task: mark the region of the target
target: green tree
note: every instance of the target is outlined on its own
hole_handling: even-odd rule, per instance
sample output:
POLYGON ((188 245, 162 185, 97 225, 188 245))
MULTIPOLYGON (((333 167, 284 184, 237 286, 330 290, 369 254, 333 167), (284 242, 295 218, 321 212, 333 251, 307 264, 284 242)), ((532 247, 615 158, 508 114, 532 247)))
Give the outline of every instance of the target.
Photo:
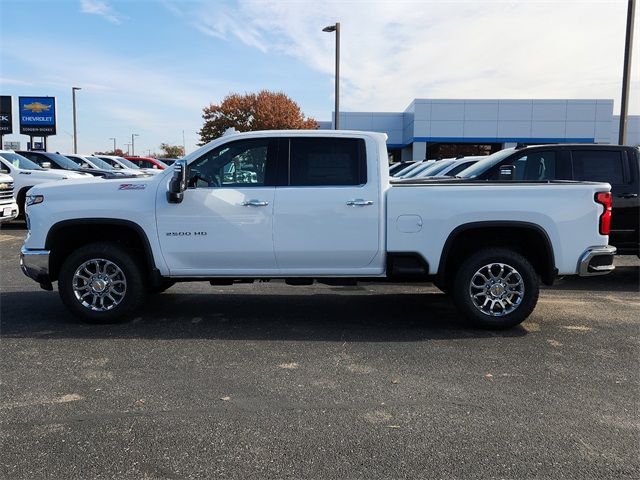
POLYGON ((252 93, 242 95, 233 93, 224 98, 220 104, 211 104, 203 108, 203 114, 204 124, 199 133, 201 141, 201 146, 221 136, 227 129, 232 128, 240 132, 261 130, 282 129, 318 129, 318 124, 313 118, 305 117, 297 103, 282 92, 272 92, 264 90, 256 94, 252 93))
POLYGON ((172 158, 182 158, 185 154, 183 146, 172 145, 165 143, 160 144, 161 153, 161 157, 172 158))

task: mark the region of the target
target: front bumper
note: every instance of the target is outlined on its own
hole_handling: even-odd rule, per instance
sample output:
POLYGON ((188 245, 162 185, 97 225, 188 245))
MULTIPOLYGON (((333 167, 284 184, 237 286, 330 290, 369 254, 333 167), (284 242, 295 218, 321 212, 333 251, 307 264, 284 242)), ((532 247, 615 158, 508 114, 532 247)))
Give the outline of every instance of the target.
POLYGON ((49 274, 49 259, 50 251, 46 250, 33 250, 22 247, 20 253, 20 263, 23 273, 37 282, 44 288, 50 289, 51 282, 49 274))
POLYGON ((14 203, 0 205, 0 223, 8 222, 14 219, 18 216, 19 212, 19 208, 16 202, 12 202, 14 203), (5 215, 5 209, 10 209, 9 215, 5 215))
POLYGON ((578 267, 578 274, 581 276, 592 276, 608 274, 616 268, 613 264, 616 248, 612 246, 599 246, 588 248, 583 254, 580 259, 578 267))

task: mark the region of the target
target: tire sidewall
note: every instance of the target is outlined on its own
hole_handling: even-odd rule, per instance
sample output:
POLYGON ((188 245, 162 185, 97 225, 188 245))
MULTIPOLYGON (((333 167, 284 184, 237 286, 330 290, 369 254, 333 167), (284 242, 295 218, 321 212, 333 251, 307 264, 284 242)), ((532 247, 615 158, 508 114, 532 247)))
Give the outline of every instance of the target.
POLYGON ((84 246, 72 253, 63 263, 58 278, 58 287, 61 298, 66 307, 75 315, 90 323, 113 323, 126 320, 143 301, 145 291, 142 274, 142 270, 140 264, 130 252, 116 244, 104 243, 96 243, 84 246), (127 283, 127 288, 124 299, 117 306, 110 310, 101 312, 91 310, 83 306, 74 295, 72 279, 78 267, 86 261, 101 258, 111 261, 121 269, 127 283))
POLYGON ((473 325, 481 328, 496 329, 510 328, 521 323, 529 316, 536 306, 539 294, 539 279, 534 269, 527 259, 512 250, 495 248, 483 250, 473 255, 464 261, 456 273, 454 281, 453 295, 455 304, 473 325), (524 294, 521 303, 513 312, 501 317, 495 317, 482 313, 474 304, 469 294, 469 285, 474 274, 482 267, 490 263, 504 263, 516 269, 522 278, 524 285, 524 294))

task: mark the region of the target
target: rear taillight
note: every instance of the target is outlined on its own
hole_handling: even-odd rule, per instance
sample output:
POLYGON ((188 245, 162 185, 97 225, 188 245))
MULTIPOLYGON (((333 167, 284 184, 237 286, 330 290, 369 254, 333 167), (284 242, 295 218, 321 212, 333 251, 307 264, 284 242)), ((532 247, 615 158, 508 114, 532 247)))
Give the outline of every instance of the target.
POLYGON ((599 233, 602 235, 609 235, 610 233, 611 218, 612 212, 612 197, 610 192, 598 192, 595 196, 595 201, 600 204, 604 207, 604 211, 599 218, 599 233))

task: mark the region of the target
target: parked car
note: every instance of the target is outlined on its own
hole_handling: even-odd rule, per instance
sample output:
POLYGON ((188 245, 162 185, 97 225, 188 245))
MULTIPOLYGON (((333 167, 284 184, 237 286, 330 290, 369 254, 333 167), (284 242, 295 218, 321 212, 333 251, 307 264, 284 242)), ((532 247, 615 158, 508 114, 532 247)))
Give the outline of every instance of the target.
POLYGON ((413 161, 403 161, 405 162, 400 162, 393 164, 390 165, 389 170, 389 174, 393 176, 396 173, 406 168, 411 165, 415 164, 417 162, 413 161))
POLYGON ((99 170, 107 171, 114 175, 131 175, 135 176, 144 175, 144 173, 139 170, 127 169, 125 168, 117 169, 100 158, 90 155, 65 154, 65 156, 75 162, 82 168, 89 168, 99 170))
POLYGON ((41 167, 30 160, 12 151, 6 150, 0 150, 0 169, 8 173, 13 178, 14 186, 14 196, 19 207, 19 216, 23 218, 25 210, 25 201, 27 192, 32 186, 53 181, 69 179, 80 179, 88 177, 84 174, 71 171, 61 170, 46 170, 41 167))
POLYGON ((412 178, 419 178, 426 177, 437 174, 437 173, 454 164, 455 160, 453 159, 441 159, 443 160, 433 161, 427 164, 426 162, 422 165, 403 175, 399 178, 405 179, 412 178))
POLYGON ((418 169, 422 169, 435 163, 435 160, 424 160, 419 162, 414 162, 413 164, 401 169, 394 174, 393 173, 393 177, 397 178, 401 178, 406 175, 407 175, 413 171, 418 169))
POLYGON ((151 157, 143 157, 125 156, 124 158, 137 165, 138 167, 146 169, 158 169, 162 170, 166 169, 168 165, 164 163, 158 159, 151 157))
POLYGON ((611 244, 617 248, 619 254, 640 255, 640 200, 639 196, 640 184, 640 150, 636 147, 609 145, 577 144, 563 145, 544 145, 506 149, 487 157, 457 175, 468 179, 493 181, 500 178, 501 166, 512 165, 515 170, 515 179, 519 181, 562 180, 596 181, 609 183, 612 187, 613 211, 611 229, 611 244))
POLYGON ((108 175, 109 171, 104 171, 81 167, 71 160, 64 156, 58 153, 38 151, 16 151, 16 153, 25 157, 45 169, 73 171, 91 176, 101 176, 108 175))
POLYGON ((13 178, 7 174, 7 170, 4 169, 2 164, 0 164, 0 223, 8 222, 14 219, 18 216, 19 210, 18 206, 14 198, 14 185, 13 178))
POLYGON ((125 158, 119 156, 101 155, 95 155, 99 158, 105 161, 109 164, 116 169, 123 169, 138 170, 144 173, 150 174, 154 174, 159 172, 161 170, 154 169, 142 168, 134 163, 130 161, 125 158))
POLYGON ((479 327, 506 328, 522 322, 534 310, 539 294, 539 280, 551 285, 557 275, 598 275, 612 271, 615 248, 608 246, 610 192, 609 184, 553 181, 483 183, 456 179, 450 183, 416 180, 389 184, 386 136, 380 132, 300 131, 262 131, 225 135, 190 154, 171 168, 149 177, 122 180, 108 179, 36 186, 29 192, 31 228, 21 251, 22 270, 48 290, 56 280, 62 300, 71 312, 91 322, 110 322, 132 315, 148 293, 161 291, 178 281, 208 280, 215 285, 279 278, 294 286, 314 283, 354 285, 358 280, 397 282, 434 282, 451 295, 459 310, 479 327), (230 164, 243 174, 227 176, 230 164))
POLYGON ((481 159, 485 158, 485 156, 469 156, 455 159, 453 163, 447 166, 431 176, 440 177, 455 177, 462 171, 474 164, 481 159))

